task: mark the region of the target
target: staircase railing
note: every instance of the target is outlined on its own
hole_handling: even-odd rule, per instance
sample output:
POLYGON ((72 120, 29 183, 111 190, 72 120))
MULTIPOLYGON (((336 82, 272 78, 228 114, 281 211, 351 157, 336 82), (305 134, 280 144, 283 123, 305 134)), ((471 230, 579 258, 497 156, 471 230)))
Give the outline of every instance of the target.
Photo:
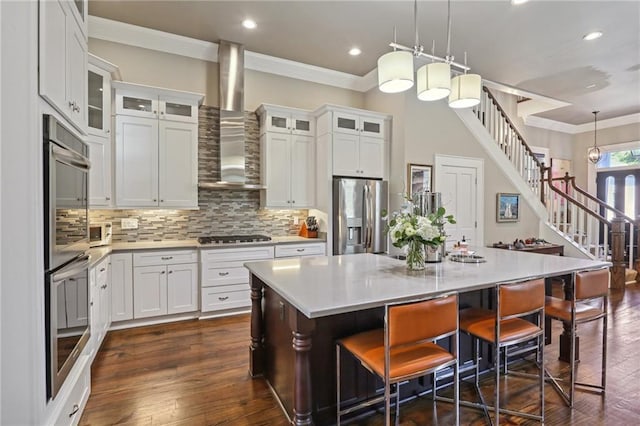
POLYGON ((566 173, 564 177, 551 178, 552 185, 557 187, 559 183, 564 193, 570 194, 577 200, 579 204, 592 211, 598 212, 600 216, 605 218, 610 217, 623 221, 625 226, 625 234, 629 236, 625 242, 625 249, 628 260, 628 267, 634 270, 634 262, 636 255, 636 251, 640 246, 640 242, 639 221, 630 217, 623 212, 609 205, 605 202, 595 197, 576 185, 575 178, 566 173))
POLYGON ((494 96, 485 86, 484 86, 480 104, 474 108, 474 113, 492 137, 498 147, 510 161, 527 185, 539 198, 546 207, 548 214, 548 222, 560 233, 595 258, 606 259, 609 255, 612 222, 599 214, 600 210, 590 205, 584 201, 595 203, 591 198, 587 198, 583 195, 584 191, 574 191, 581 195, 579 199, 555 186, 550 177, 550 168, 545 167, 538 159, 494 96), (600 232, 602 226, 604 231, 600 232))
POLYGON ((474 108, 474 113, 490 134, 500 149, 512 163, 518 172, 534 193, 538 195, 541 202, 545 203, 545 186, 543 182, 543 174, 544 166, 526 143, 524 139, 495 98, 487 88, 484 86, 480 104, 474 108))

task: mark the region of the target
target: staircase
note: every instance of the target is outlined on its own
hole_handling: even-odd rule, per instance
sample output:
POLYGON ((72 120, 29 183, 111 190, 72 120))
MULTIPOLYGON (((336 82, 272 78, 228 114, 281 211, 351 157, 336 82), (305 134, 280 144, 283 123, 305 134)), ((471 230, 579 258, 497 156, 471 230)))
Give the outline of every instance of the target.
POLYGON ((587 258, 609 260, 614 263, 612 270, 612 286, 621 281, 624 287, 625 261, 625 254, 628 260, 628 267, 633 269, 634 241, 640 246, 640 232, 636 241, 637 223, 622 212, 611 207, 576 186, 574 177, 552 178, 549 168, 540 163, 523 138, 489 90, 484 86, 480 104, 471 110, 462 110, 456 111, 463 122, 475 136, 488 153, 504 171, 524 198, 541 220, 541 225, 546 227, 559 236, 578 253, 587 258))

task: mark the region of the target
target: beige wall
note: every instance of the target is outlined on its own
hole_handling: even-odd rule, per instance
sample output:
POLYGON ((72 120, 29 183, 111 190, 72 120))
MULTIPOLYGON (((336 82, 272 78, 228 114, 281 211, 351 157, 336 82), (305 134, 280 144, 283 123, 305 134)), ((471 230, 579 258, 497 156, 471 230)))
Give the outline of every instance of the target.
MULTIPOLYGON (((576 177, 576 183, 580 186, 585 188, 588 186, 587 177, 587 170, 589 166, 587 158, 587 150, 594 144, 594 131, 574 135, 573 153, 574 165, 574 173, 576 177)), ((640 122, 623 126, 601 129, 597 129, 597 145, 601 147, 608 145, 612 145, 631 142, 640 142, 640 122)))
MULTIPOLYGON (((200 93, 205 95, 204 105, 218 106, 218 63, 211 62, 90 38, 89 49, 91 53, 119 66, 123 81, 178 90, 200 93)), ((326 103, 362 108, 365 100, 363 93, 247 69, 245 75, 245 110, 254 111, 261 103, 267 103, 313 110, 326 103)))

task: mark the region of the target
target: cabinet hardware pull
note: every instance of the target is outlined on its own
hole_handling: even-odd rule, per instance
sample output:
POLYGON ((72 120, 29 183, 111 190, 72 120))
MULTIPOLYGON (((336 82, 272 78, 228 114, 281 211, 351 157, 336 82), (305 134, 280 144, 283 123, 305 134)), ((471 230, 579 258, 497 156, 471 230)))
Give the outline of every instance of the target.
POLYGON ((155 198, 151 201, 156 202, 157 202, 157 198, 156 200, 155 198))
POLYGON ((166 271, 162 270, 164 271, 161 271, 161 274, 165 274, 166 271))
POLYGON ((69 413, 69 417, 73 417, 79 410, 79 405, 74 403, 73 408, 71 413, 69 413))
POLYGON ((218 297, 218 298, 220 301, 224 301, 228 299, 230 297, 226 296, 224 297, 218 297))
POLYGON ((306 250, 304 248, 301 248, 297 249, 297 252, 303 252, 306 250))
POLYGON ((94 305, 93 301, 91 301, 90 304, 91 307, 95 306, 94 305))
POLYGON ((74 278, 69 278, 69 281, 76 281, 76 279, 74 278))
POLYGON ((160 199, 160 202, 163 203, 164 201, 164 199, 160 199))
POLYGON ((163 260, 169 260, 173 259, 173 256, 169 256, 165 257, 164 256, 160 258, 163 260))
POLYGON ((229 272, 219 272, 219 276, 225 276, 229 275, 229 272))
POLYGON ((167 272, 170 274, 171 274, 174 272, 171 270, 167 272))
POLYGON ((105 197, 107 201, 110 201, 110 197, 105 197))
POLYGON ((102 268, 101 267, 100 272, 104 272, 106 269, 107 268, 102 268))

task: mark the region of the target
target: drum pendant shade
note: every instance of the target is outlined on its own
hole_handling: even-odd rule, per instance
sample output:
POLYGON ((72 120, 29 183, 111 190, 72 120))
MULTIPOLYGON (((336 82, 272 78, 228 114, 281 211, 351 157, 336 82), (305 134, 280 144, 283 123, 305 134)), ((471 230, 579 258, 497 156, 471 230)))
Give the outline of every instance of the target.
POLYGON ((442 99, 446 97, 450 94, 450 89, 451 81, 450 77, 451 73, 450 65, 447 63, 430 63, 419 68, 416 75, 417 83, 417 98, 423 101, 432 101, 442 99))
POLYGON ((465 108, 474 106, 479 104, 482 90, 482 83, 480 75, 476 74, 462 74, 452 78, 451 83, 451 92, 449 96, 449 106, 452 108, 465 108))
POLYGON ((413 74, 413 56, 411 52, 403 51, 394 51, 383 55, 378 60, 378 78, 379 88, 382 92, 389 93, 398 93, 407 90, 412 87, 414 83, 413 74))

